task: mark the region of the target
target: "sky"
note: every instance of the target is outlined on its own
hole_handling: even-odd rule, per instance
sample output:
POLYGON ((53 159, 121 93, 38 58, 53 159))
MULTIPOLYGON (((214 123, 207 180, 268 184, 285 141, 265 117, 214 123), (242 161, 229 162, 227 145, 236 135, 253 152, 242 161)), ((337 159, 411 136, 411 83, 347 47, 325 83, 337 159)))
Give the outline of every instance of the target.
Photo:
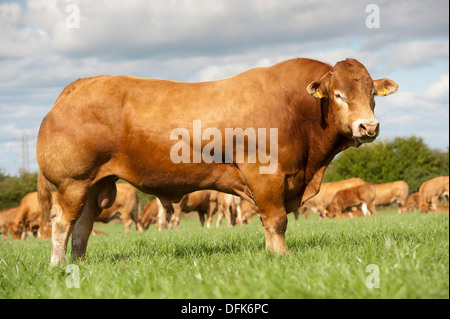
POLYGON ((42 0, 0 1, 0 173, 17 176, 23 167, 33 172, 38 170, 35 153, 37 135, 42 119, 52 107, 60 92, 75 79, 103 74, 125 75, 193 82, 215 80, 231 76, 255 67, 268 66, 290 58, 306 57, 332 64, 347 58, 355 58, 365 65, 373 79, 390 78, 399 83, 399 91, 388 97, 377 97, 375 113, 381 124, 379 139, 390 139, 397 137, 419 136, 433 149, 445 151, 449 144, 449 3, 445 0, 367 0, 323 0, 317 1, 281 0, 90 0, 42 0))

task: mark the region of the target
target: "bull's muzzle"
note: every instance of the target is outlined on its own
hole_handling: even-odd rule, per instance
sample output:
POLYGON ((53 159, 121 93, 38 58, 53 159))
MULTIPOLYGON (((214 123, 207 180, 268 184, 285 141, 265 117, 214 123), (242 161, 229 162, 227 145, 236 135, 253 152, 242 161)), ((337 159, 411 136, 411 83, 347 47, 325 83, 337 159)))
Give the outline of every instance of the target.
POLYGON ((361 135, 362 136, 375 137, 378 135, 379 129, 379 123, 374 124, 368 123, 361 123, 359 126, 359 131, 361 135))
POLYGON ((361 119, 354 122, 352 126, 353 136, 359 143, 369 143, 375 140, 379 133, 380 127, 378 120, 374 119, 368 120, 363 120, 361 119))

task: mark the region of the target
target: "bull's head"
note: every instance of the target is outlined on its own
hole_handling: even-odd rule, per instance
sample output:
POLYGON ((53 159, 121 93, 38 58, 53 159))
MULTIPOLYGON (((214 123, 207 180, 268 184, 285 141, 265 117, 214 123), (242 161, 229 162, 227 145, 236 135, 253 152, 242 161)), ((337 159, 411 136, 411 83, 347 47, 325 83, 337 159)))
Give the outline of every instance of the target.
POLYGON ((373 80, 364 66, 356 60, 352 59, 349 59, 336 63, 332 70, 328 72, 318 80, 310 83, 307 87, 307 92, 317 99, 327 99, 328 105, 328 112, 330 112, 340 134, 355 140, 358 147, 361 143, 373 142, 379 133, 380 126, 378 121, 374 114, 375 103, 374 96, 386 96, 395 93, 398 88, 398 84, 390 79, 385 79, 373 80))

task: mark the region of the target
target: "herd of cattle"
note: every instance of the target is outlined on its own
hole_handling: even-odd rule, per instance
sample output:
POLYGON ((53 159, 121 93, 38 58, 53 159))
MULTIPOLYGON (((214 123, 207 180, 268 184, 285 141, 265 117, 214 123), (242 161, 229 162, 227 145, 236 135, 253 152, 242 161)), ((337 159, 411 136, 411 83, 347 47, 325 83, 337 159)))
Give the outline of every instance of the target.
MULTIPOLYGON (((410 194, 408 184, 404 181, 396 181, 391 183, 379 184, 367 183, 360 178, 355 178, 334 182, 323 183, 318 194, 309 200, 298 210, 293 211, 296 220, 301 213, 306 220, 308 211, 314 212, 322 218, 350 218, 364 216, 376 215, 376 207, 397 204, 399 213, 415 212, 419 209, 422 213, 437 211, 449 211, 449 206, 438 206, 439 200, 449 200, 449 176, 439 176, 426 181, 422 184, 418 191, 410 194)), ((104 209, 96 219, 96 222, 107 223, 115 219, 121 220, 127 233, 134 222, 137 231, 145 231, 154 223, 159 231, 165 228, 171 229, 179 227, 181 213, 197 212, 202 226, 207 222, 207 228, 211 227, 213 215, 217 215, 216 228, 220 225, 224 216, 228 226, 250 224, 253 216, 259 214, 258 208, 248 201, 238 196, 211 190, 195 191, 184 196, 180 202, 174 205, 174 213, 167 222, 165 209, 157 197, 146 204, 142 212, 136 189, 128 183, 118 183, 116 200, 110 208, 104 209)), ((0 232, 7 241, 9 232, 13 239, 25 239, 29 231, 37 238, 51 238, 51 226, 44 220, 36 192, 32 192, 23 197, 18 207, 6 209, 0 212, 0 232)), ((56 195, 54 191, 52 200, 56 201, 56 195)), ((93 230, 92 235, 102 232, 93 230)))

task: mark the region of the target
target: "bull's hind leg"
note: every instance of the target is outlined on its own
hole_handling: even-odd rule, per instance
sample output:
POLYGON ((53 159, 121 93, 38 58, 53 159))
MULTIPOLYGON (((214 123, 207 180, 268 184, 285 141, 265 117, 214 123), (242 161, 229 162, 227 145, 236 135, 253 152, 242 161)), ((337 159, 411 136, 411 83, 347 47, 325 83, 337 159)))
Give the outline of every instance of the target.
POLYGON ((99 216, 103 209, 109 208, 113 205, 117 192, 114 178, 108 178, 98 182, 89 190, 86 203, 80 217, 76 222, 73 230, 72 239, 72 256, 73 260, 84 258, 86 251, 88 240, 93 228, 94 221, 99 216))
MULTIPOLYGON (((157 228, 159 232, 163 229, 167 228, 167 224, 171 222, 172 220, 172 216, 174 216, 174 208, 173 204, 169 201, 165 200, 157 199, 158 207, 157 228)), ((179 220, 181 212, 181 208, 178 209, 180 209, 177 216, 176 223, 175 225, 178 230, 179 227, 179 220)))
POLYGON ((50 216, 52 225, 52 237, 51 260, 51 265, 54 266, 65 262, 65 258, 67 247, 67 243, 76 222, 83 210, 85 201, 87 196, 87 188, 81 185, 74 183, 69 187, 60 186, 57 191, 57 196, 56 201, 53 205, 50 216))

